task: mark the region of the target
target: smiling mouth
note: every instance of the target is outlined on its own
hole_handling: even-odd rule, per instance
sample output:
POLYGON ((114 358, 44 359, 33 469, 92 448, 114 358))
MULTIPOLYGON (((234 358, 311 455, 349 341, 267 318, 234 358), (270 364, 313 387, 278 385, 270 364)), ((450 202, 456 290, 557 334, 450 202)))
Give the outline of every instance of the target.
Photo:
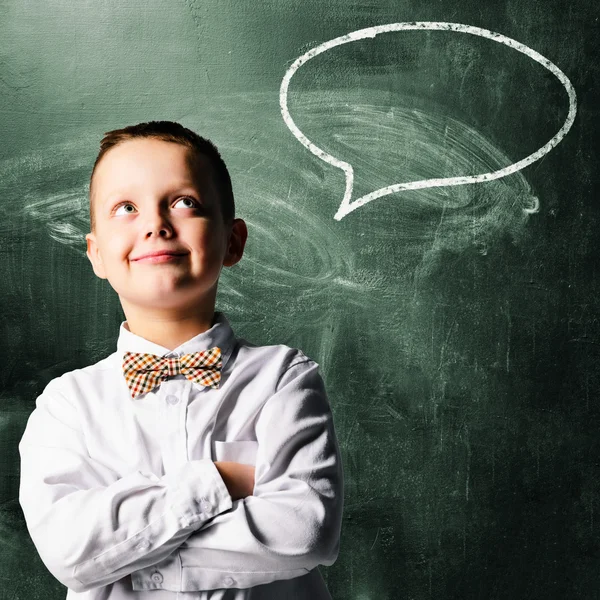
POLYGON ((179 260, 185 257, 185 254, 160 254, 156 255, 152 255, 138 258, 132 262, 146 263, 150 263, 152 264, 157 263, 161 263, 174 262, 179 260))

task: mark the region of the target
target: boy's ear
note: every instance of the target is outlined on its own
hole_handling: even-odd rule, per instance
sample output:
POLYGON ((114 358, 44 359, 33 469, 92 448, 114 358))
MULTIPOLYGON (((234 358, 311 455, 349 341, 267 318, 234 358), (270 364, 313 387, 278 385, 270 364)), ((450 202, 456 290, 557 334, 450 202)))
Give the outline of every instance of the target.
POLYGON ((248 234, 246 222, 239 218, 235 218, 229 236, 227 251, 223 261, 223 266, 231 266, 237 263, 242 257, 248 234))
POLYGON ((93 233, 86 234, 87 248, 86 254, 92 265, 95 274, 100 278, 105 279, 107 278, 104 270, 104 266, 101 258, 95 236, 93 233))

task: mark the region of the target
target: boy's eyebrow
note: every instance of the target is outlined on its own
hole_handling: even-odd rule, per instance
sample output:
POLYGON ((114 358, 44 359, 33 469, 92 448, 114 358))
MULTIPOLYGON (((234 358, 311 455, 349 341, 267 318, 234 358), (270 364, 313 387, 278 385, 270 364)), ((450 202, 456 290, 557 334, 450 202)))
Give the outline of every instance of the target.
MULTIPOLYGON (((186 189, 190 189, 201 195, 199 188, 191 181, 185 181, 173 187, 169 193, 170 194, 186 189)), ((104 199, 108 203, 120 197, 127 197, 131 192, 127 190, 118 190, 111 193, 104 199)))

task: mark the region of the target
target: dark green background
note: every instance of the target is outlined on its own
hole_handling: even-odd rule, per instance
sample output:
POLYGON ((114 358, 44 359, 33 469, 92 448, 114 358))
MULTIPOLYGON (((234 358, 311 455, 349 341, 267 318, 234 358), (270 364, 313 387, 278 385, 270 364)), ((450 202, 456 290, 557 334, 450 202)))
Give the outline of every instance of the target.
MULTIPOLYGON (((238 215, 248 223, 249 238, 242 261, 222 274, 216 308, 226 311, 237 334, 256 343, 284 343, 301 348, 319 363, 327 386, 344 463, 345 509, 340 555, 333 567, 321 568, 334 600, 600 598, 598 431, 599 352, 598 293, 598 14, 595 1, 441 0, 375 2, 296 0, 240 2, 147 0, 91 2, 0 0, 0 276, 2 348, 0 430, 0 597, 14 600, 63 599, 67 592, 44 568, 29 538, 18 501, 19 461, 17 445, 36 398, 50 379, 112 353, 122 315, 115 292, 95 276, 85 255, 88 177, 104 131, 150 119, 174 119, 214 140, 231 169, 238 215), (279 110, 279 84, 293 60, 315 45, 365 26, 416 20, 451 21, 488 28, 518 40, 547 57, 567 74, 578 93, 578 114, 571 132, 552 152, 520 173, 491 183, 394 194, 369 203, 337 222, 333 218, 343 195, 344 175, 309 153, 286 128, 279 110), (526 213, 536 197, 540 211, 526 213)), ((491 41, 449 31, 387 34, 332 50, 303 67, 292 80, 289 104, 295 121, 313 142, 356 167, 355 197, 400 181, 494 171, 526 156, 551 138, 566 118, 567 95, 552 75, 520 54, 491 41)))

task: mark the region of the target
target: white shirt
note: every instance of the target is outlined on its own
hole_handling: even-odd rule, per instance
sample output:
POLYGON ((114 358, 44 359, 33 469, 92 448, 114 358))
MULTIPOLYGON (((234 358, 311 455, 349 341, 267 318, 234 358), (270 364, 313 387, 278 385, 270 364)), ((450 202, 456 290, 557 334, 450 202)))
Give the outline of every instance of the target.
POLYGON ((19 445, 21 464, 19 499, 31 537, 46 567, 68 589, 66 600, 278 599, 331 599, 317 565, 331 566, 338 556, 343 504, 343 471, 330 408, 318 364, 296 349, 283 345, 258 346, 236 337, 224 313, 216 311, 212 327, 171 351, 130 332, 125 321, 121 323, 116 352, 91 366, 71 371, 50 381, 36 402, 19 445), (164 381, 151 391, 132 399, 121 369, 124 351, 171 356, 195 352, 215 346, 222 349, 223 368, 219 389, 204 387, 179 375, 164 381), (252 496, 233 501, 213 461, 233 461, 255 465, 255 486, 252 496))

